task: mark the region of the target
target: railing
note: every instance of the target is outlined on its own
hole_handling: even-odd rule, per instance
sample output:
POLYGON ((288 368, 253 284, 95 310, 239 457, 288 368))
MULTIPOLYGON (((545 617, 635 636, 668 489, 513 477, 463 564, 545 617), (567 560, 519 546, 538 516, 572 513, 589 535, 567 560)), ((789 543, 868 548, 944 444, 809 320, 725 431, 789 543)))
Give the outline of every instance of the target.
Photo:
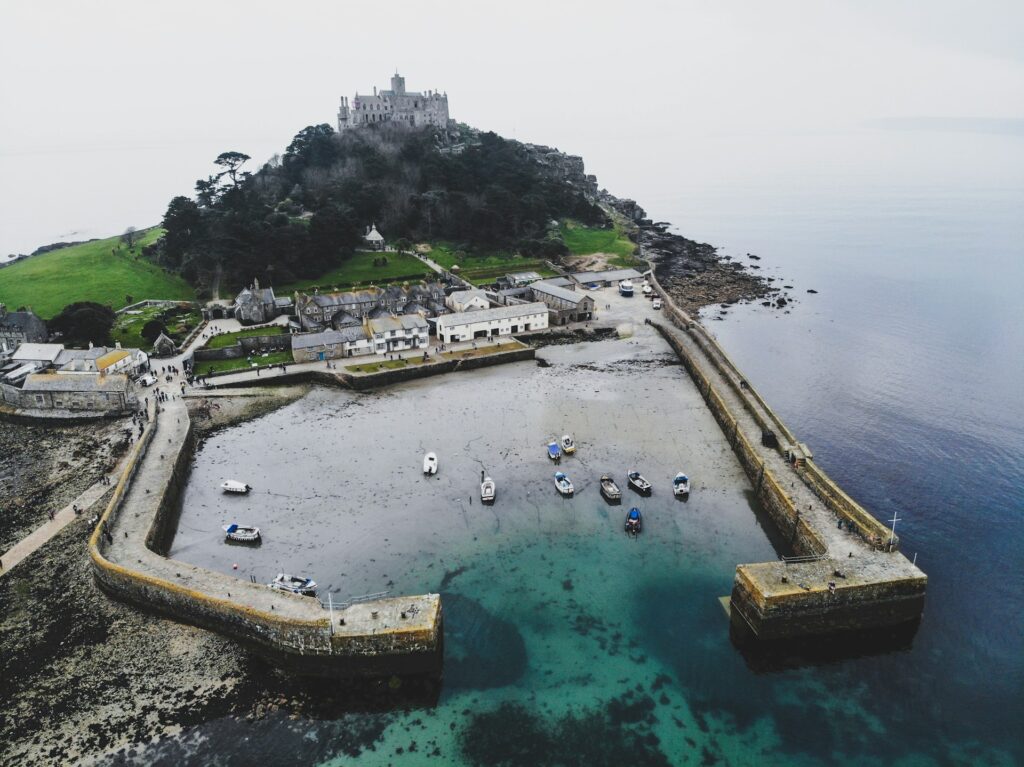
POLYGON ((816 554, 814 555, 790 556, 782 556, 781 558, 784 564, 797 564, 821 561, 828 558, 826 554, 816 554))
POLYGON ((343 610, 355 604, 360 603, 374 601, 387 597, 392 592, 388 591, 383 591, 364 595, 352 597, 342 602, 334 603, 332 595, 328 594, 328 599, 326 602, 318 597, 318 599, 323 609, 334 609, 343 610))

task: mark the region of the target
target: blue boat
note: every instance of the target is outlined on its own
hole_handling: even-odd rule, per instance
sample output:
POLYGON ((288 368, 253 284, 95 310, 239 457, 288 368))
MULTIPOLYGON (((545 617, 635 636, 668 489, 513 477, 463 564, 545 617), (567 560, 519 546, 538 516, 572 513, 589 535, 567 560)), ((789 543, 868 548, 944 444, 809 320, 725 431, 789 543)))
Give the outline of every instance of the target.
POLYGON ((556 463, 560 462, 561 454, 561 450, 557 442, 553 441, 547 445, 547 453, 549 458, 556 463))
POLYGON ((636 536, 641 532, 642 526, 642 517, 638 508, 634 507, 633 506, 627 514, 625 521, 625 533, 636 536))

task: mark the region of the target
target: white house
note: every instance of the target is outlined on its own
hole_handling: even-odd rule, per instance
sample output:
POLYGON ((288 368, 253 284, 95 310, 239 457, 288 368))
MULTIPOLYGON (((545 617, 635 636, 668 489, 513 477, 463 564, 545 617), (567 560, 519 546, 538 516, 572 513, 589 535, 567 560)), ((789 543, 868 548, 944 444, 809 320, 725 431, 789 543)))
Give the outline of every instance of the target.
POLYGON ((396 317, 384 317, 368 320, 368 327, 372 340, 374 351, 377 355, 429 347, 429 325, 421 315, 413 314, 396 317))
POLYGON ((445 299, 445 305, 453 312, 464 312, 479 309, 487 309, 491 306, 487 299, 485 291, 480 289, 473 289, 453 292, 445 299))
POLYGON ((546 329, 548 325, 548 307, 542 301, 443 315, 437 318, 437 336, 442 342, 447 343, 490 337, 503 336, 546 329))

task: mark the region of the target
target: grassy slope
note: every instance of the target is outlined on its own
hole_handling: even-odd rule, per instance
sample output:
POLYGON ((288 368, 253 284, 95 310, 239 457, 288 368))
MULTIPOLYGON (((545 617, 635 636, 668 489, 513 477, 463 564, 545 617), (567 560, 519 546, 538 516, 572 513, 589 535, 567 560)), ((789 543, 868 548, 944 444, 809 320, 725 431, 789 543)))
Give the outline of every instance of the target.
MULTIPOLYGON (((112 331, 113 340, 120 342, 123 346, 148 349, 152 346, 140 336, 144 325, 164 312, 165 307, 160 306, 142 308, 138 314, 132 313, 126 313, 119 315, 112 331)), ((172 339, 179 343, 185 339, 190 331, 202 321, 201 314, 196 308, 187 314, 178 316, 166 323, 167 329, 172 339)))
POLYGON ((464 254, 460 257, 456 255, 455 247, 448 243, 436 243, 426 255, 443 267, 450 270, 455 264, 460 267, 460 276, 475 284, 488 284, 506 273, 524 271, 536 271, 543 276, 552 276, 557 274, 550 270, 542 260, 531 259, 504 251, 494 251, 482 254, 464 254))
POLYGON ((146 299, 170 299, 195 300, 195 292, 183 279, 160 268, 139 255, 140 248, 157 240, 164 233, 159 227, 144 231, 133 256, 117 237, 82 244, 39 255, 0 269, 0 300, 10 308, 29 306, 43 318, 50 318, 68 304, 80 301, 94 301, 117 309, 127 305, 126 295, 131 295, 135 301, 146 299))
POLYGON ((275 293, 284 296, 296 290, 306 290, 316 286, 322 289, 345 288, 357 285, 382 284, 390 281, 419 280, 434 273, 422 262, 411 255, 396 253, 357 252, 337 267, 313 280, 304 280, 275 288, 275 293), (373 261, 383 256, 389 262, 383 266, 374 266, 373 261))
POLYGON ((596 253, 606 253, 613 254, 614 258, 609 259, 609 263, 616 266, 627 267, 635 266, 637 261, 633 256, 636 246, 622 231, 618 226, 610 229, 587 227, 572 221, 563 221, 560 227, 563 240, 573 255, 588 255, 596 253))
POLYGON ((228 333, 222 333, 214 336, 205 344, 205 348, 214 349, 224 348, 236 345, 239 338, 245 337, 278 335, 287 332, 283 326, 277 325, 273 326, 250 328, 228 333))

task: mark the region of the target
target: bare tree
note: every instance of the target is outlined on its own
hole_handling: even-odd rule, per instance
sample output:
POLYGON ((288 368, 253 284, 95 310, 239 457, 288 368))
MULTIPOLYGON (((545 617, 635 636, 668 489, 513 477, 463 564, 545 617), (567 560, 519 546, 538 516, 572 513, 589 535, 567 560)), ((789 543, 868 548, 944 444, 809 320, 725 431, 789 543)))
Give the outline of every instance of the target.
POLYGON ((135 243, 138 239, 139 235, 136 228, 133 226, 129 226, 121 236, 121 242, 125 243, 130 250, 133 249, 135 243))

